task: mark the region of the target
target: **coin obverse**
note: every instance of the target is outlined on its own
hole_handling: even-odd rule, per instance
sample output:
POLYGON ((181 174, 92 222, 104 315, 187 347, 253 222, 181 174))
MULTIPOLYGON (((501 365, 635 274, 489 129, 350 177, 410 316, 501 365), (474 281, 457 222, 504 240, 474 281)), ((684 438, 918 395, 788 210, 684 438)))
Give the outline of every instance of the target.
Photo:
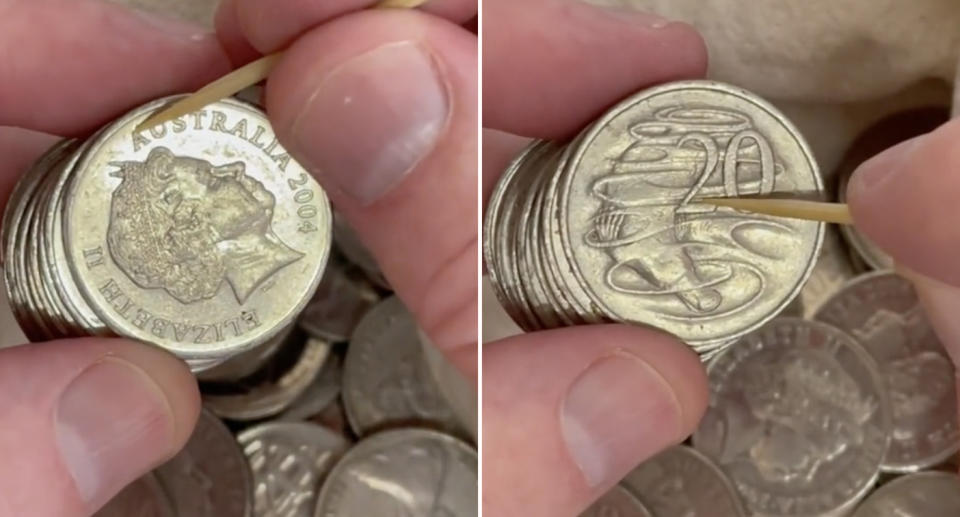
POLYGON ((763 325, 791 303, 812 271, 822 240, 824 224, 755 214, 699 203, 698 198, 799 192, 818 198, 823 190, 820 174, 811 152, 798 130, 768 103, 739 88, 709 81, 682 81, 646 90, 618 104, 566 146, 536 141, 511 164, 492 195, 485 222, 484 257, 499 300, 521 327, 528 330, 602 321, 615 321, 656 326, 676 335, 704 354, 763 325))
POLYGON ((316 504, 317 493, 324 478, 337 460, 350 446, 345 438, 321 426, 300 422, 267 422, 244 430, 237 437, 249 461, 254 476, 254 517, 311 517, 316 504))
POLYGON ((960 515, 960 478, 952 473, 930 471, 908 475, 894 480, 881 487, 867 498, 852 516, 854 517, 944 517, 960 515))
POLYGON ((888 388, 893 418, 892 438, 882 469, 891 472, 913 472, 934 466, 948 459, 960 449, 960 427, 958 423, 954 366, 924 314, 911 283, 893 272, 881 271, 860 276, 849 282, 821 307, 814 319, 833 325, 856 338, 877 363, 888 388))
POLYGON ((750 513, 765 516, 816 516, 846 512, 865 496, 875 482, 888 447, 891 424, 890 402, 876 362, 852 337, 831 326, 814 321, 786 318, 778 319, 727 348, 707 366, 712 395, 710 405, 693 438, 693 445, 712 459, 731 477, 750 513))
POLYGON ((637 498, 657 517, 746 517, 743 506, 733 484, 713 462, 701 453, 687 446, 675 446, 646 461, 629 473, 621 482, 624 488, 637 498))
POLYGON ((457 439, 432 430, 410 428, 381 432, 361 441, 344 456, 331 472, 321 491, 314 517, 390 516, 394 515, 474 517, 478 515, 478 476, 476 451, 457 439))
POLYGON ((204 409, 201 414, 196 427, 185 448, 172 459, 154 472, 176 506, 176 516, 205 517, 253 517, 251 496, 253 484, 250 468, 242 451, 232 433, 216 416, 204 409))
POLYGON ((315 290, 327 260, 331 243, 331 210, 325 194, 313 178, 280 147, 263 112, 241 101, 225 100, 145 132, 134 132, 132 128, 170 100, 163 98, 131 112, 103 130, 78 159, 66 188, 63 221, 67 262, 84 298, 99 318, 115 333, 159 345, 191 362, 208 367, 228 357, 259 346, 292 324, 315 290))
POLYGON ((388 427, 401 425, 424 424, 454 431, 459 427, 456 416, 440 392, 425 360, 415 320, 396 295, 391 296, 373 307, 355 328, 344 364, 343 375, 343 399, 351 426, 361 436, 388 427))

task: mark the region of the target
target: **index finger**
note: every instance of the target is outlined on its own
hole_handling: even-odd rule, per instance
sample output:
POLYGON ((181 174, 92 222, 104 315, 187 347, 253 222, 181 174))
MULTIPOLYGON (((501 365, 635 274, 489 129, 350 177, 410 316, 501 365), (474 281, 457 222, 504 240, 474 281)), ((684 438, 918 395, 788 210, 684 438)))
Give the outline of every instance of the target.
POLYGON ((94 0, 10 0, 0 3, 4 15, 0 19, 0 114, 0 126, 13 126, 62 135, 82 133, 143 102, 169 94, 192 90, 229 71, 229 62, 215 36, 198 27, 177 20, 167 19, 94 0))

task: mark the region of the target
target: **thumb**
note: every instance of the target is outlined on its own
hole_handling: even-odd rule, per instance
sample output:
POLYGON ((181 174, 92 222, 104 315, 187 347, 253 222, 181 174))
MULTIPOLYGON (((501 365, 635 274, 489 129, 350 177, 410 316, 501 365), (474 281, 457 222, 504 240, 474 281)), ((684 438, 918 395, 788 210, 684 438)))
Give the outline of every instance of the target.
POLYGON ((91 338, 59 341, 0 350, 0 414, 4 415, 4 424, 0 429, 0 487, 0 517, 89 517, 125 486, 171 457, 187 442, 199 412, 199 396, 193 376, 181 361, 155 347, 118 339, 91 338))

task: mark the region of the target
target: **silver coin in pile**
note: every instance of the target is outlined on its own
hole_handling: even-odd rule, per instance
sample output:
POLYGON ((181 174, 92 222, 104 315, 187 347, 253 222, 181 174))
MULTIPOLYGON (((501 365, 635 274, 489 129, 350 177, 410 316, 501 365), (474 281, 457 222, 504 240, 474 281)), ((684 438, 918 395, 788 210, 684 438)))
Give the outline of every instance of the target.
POLYGON ((343 397, 349 421, 356 433, 361 436, 385 427, 415 424, 425 424, 455 431, 458 427, 456 416, 440 392, 424 358, 416 323, 399 298, 393 296, 384 300, 370 310, 357 326, 351 339, 344 364, 343 397))
POLYGON ((253 517, 251 496, 253 485, 250 469, 243 453, 229 429, 215 416, 207 410, 203 410, 193 434, 184 449, 171 460, 154 471, 176 507, 176 515, 195 517, 253 517))
POLYGON ((254 476, 254 517, 311 517, 316 504, 317 492, 324 478, 337 460, 350 446, 345 438, 321 426, 302 422, 269 422, 245 429, 237 437, 247 457, 254 476))
POLYGON ((177 514, 169 498, 152 472, 138 479, 124 489, 93 516, 96 517, 182 517, 182 514, 177 514))
POLYGON ((856 276, 858 272, 850 258, 850 252, 837 229, 830 225, 825 230, 823 243, 815 266, 810 276, 804 285, 798 298, 802 306, 802 313, 793 315, 800 317, 812 318, 818 309, 836 292, 846 283, 856 276))
POLYGON ((643 505, 639 500, 622 487, 617 485, 592 504, 586 511, 580 514, 580 517, 654 517, 643 505))
POLYGON ((93 140, 75 165, 64 199, 63 222, 67 259, 81 292, 99 318, 116 333, 161 346, 202 369, 260 345, 289 326, 311 298, 327 261, 332 239, 332 214, 326 195, 313 178, 280 147, 263 112, 248 104, 227 98, 204 109, 143 132, 133 130, 137 125, 172 99, 151 102, 118 119, 93 140))
POLYGON ((252 421, 276 415, 290 406, 306 391, 318 376, 331 351, 331 345, 323 340, 308 338, 295 364, 279 376, 276 380, 270 379, 236 394, 207 394, 203 396, 204 403, 213 413, 222 418, 239 421, 252 421))
POLYGON ((373 286, 349 275, 345 266, 337 261, 331 261, 328 265, 314 297, 298 318, 298 324, 311 335, 334 343, 347 341, 358 323, 371 307, 379 301, 380 297, 373 286))
POLYGON ((885 385, 875 361, 851 336, 827 324, 785 317, 774 321, 730 346, 707 366, 712 393, 710 405, 693 438, 693 445, 713 459, 732 479, 749 511, 762 516, 816 516, 847 511, 863 498, 874 484, 887 451, 891 426, 891 409, 885 385))
POLYGON ((822 241, 823 224, 761 216, 696 203, 696 198, 799 191, 819 194, 824 189, 813 155, 797 129, 769 104, 740 89, 710 81, 678 82, 648 90, 624 102, 606 114, 587 134, 569 159, 568 174, 560 188, 561 233, 572 270, 593 302, 616 320, 650 324, 668 330, 697 348, 725 342, 751 331, 772 318, 796 297, 814 265, 822 241))
POLYGON ((456 438, 431 430, 409 428, 378 433, 361 441, 345 455, 330 473, 320 492, 315 517, 391 516, 447 516, 468 517, 478 515, 478 480, 476 451, 456 438))
POLYGON ((251 375, 268 364, 290 336, 295 327, 291 326, 258 347, 249 350, 236 355, 225 361, 211 368, 195 373, 198 380, 206 382, 226 382, 239 380, 251 375))
POLYGON ((342 361, 336 354, 328 358, 319 374, 305 391, 286 409, 274 418, 281 420, 306 420, 321 413, 337 401, 341 393, 342 375, 342 361))
POLYGON ((890 446, 882 466, 883 470, 891 472, 913 472, 937 465, 954 455, 960 448, 960 428, 958 424, 955 368, 923 312, 911 283, 893 272, 883 271, 863 275, 849 282, 822 306, 814 318, 832 325, 855 337, 876 361, 886 382, 890 396, 893 421, 890 446))
POLYGON ((333 237, 339 250, 354 264, 358 266, 367 276, 373 282, 380 287, 388 290, 392 289, 374 257, 360 240, 357 234, 341 215, 334 213, 333 226, 333 237))
POLYGON ((853 517, 948 517, 960 515, 960 478, 952 473, 930 471, 908 475, 893 480, 878 489, 866 499, 853 515, 853 517))
POLYGON ((628 474, 621 482, 625 489, 635 496, 657 517, 746 517, 743 505, 731 481, 715 464, 700 452, 685 446, 675 446, 646 461, 628 474))

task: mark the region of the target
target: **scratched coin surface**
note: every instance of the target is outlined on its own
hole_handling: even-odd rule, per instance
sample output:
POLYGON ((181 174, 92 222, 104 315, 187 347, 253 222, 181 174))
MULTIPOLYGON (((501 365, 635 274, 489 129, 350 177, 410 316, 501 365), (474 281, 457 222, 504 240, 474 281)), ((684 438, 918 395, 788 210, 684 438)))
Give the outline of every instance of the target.
POLYGON ((937 465, 955 454, 960 448, 954 366, 923 312, 911 283, 895 273, 882 271, 863 275, 849 282, 820 308, 815 318, 843 330, 858 340, 878 364, 890 395, 893 423, 890 447, 881 467, 891 472, 912 472, 937 465))
POLYGON ((65 197, 64 218, 66 254, 81 291, 99 317, 116 333, 157 344, 190 361, 210 363, 255 347, 292 324, 315 290, 327 260, 331 242, 331 211, 326 195, 308 173, 280 147, 263 112, 245 103, 228 99, 148 131, 136 133, 132 128, 169 100, 163 99, 146 105, 117 120, 94 141, 78 161, 65 197))
POLYGON ((580 517, 654 517, 643 505, 640 501, 621 486, 617 485, 601 497, 595 502, 584 512, 580 514, 580 517))
POLYGON ((319 495, 315 517, 391 516, 458 517, 474 517, 478 515, 478 480, 476 451, 457 439, 432 430, 420 429, 404 429, 381 432, 364 439, 348 452, 331 472, 319 495))
POLYGON ((746 517, 742 503, 733 484, 713 462, 701 453, 687 446, 675 446, 646 461, 629 473, 620 483, 649 509, 651 514, 657 517, 746 517))
POLYGON ((344 364, 343 399, 351 425, 360 436, 386 427, 415 424, 424 424, 448 430, 457 430, 457 418, 438 388, 423 355, 416 324, 412 316, 397 297, 392 296, 374 306, 358 324, 353 334, 344 364))
POLYGON ((254 517, 292 517, 311 516, 316 505, 317 494, 322 482, 336 461, 349 447, 345 438, 321 426, 299 422, 268 422, 242 431, 237 437, 249 461, 254 477, 254 517))
POLYGON ((95 514, 94 517, 181 517, 174 510, 173 504, 153 474, 147 474, 130 484, 95 514))
POLYGON ((706 414, 693 437, 693 445, 715 461, 731 477, 750 513, 766 516, 810 516, 842 513, 851 509, 873 486, 888 447, 891 425, 890 404, 883 379, 873 358, 851 336, 825 323, 789 318, 776 319, 760 330, 746 336, 717 356, 707 367, 712 394, 706 414))
POLYGON ((768 103, 738 88, 707 81, 675 82, 643 92, 619 104, 590 128, 572 150, 557 186, 560 244, 576 283, 582 285, 589 299, 582 302, 597 305, 610 319, 649 324, 668 330, 694 346, 725 342, 757 328, 785 308, 798 293, 813 268, 822 238, 823 224, 753 214, 697 203, 697 198, 798 192, 817 197, 824 187, 811 152, 796 128, 768 103))
POLYGON ((960 479, 954 473, 938 472, 922 472, 898 478, 882 486, 867 498, 852 517, 943 517, 960 515, 960 479))
POLYGON ((232 433, 219 419, 208 411, 203 409, 193 434, 185 448, 171 460, 154 471, 175 504, 177 516, 204 517, 252 517, 252 491, 253 485, 250 469, 244 456, 232 433))

